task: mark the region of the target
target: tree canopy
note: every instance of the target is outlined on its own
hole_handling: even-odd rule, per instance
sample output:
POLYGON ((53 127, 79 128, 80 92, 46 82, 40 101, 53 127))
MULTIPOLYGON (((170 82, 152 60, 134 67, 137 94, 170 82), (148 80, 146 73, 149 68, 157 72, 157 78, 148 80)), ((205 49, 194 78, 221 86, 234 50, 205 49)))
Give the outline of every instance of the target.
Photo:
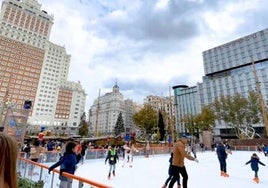
POLYGON ((89 132, 89 126, 87 122, 86 121, 86 116, 85 111, 80 118, 80 121, 78 133, 80 136, 84 137, 88 136, 89 132))
POLYGON ((141 128, 143 128, 146 132, 146 134, 153 134, 157 128, 158 115, 156 110, 151 106, 149 105, 145 105, 141 110, 133 115, 133 120, 135 124, 141 128))
POLYGON ((258 97, 256 92, 252 91, 250 91, 248 97, 241 96, 243 95, 237 93, 236 95, 232 96, 222 96, 216 100, 215 100, 214 104, 214 108, 217 119, 222 120, 229 126, 235 130, 236 131, 236 135, 240 138, 244 138, 245 136, 249 136, 248 133, 252 132, 251 135, 252 137, 255 132, 251 125, 261 122, 260 121, 260 105, 258 97))
POLYGON ((158 116, 159 116, 158 121, 159 135, 160 136, 159 139, 161 141, 163 141, 165 136, 165 126, 162 113, 160 112, 162 111, 159 111, 158 116))

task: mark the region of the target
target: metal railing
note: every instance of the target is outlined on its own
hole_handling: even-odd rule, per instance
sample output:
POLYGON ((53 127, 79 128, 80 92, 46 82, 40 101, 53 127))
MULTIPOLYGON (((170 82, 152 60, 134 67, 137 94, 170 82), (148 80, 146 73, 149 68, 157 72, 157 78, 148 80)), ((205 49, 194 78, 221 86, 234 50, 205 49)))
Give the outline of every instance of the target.
MULTIPOLYGON (((19 156, 18 161, 18 173, 20 177, 36 183, 43 184, 43 188, 49 188, 58 187, 58 180, 55 180, 55 178, 58 178, 59 174, 60 173, 58 169, 54 169, 51 173, 51 175, 47 173, 49 167, 44 164, 35 162, 34 162, 28 159, 19 156)), ((81 177, 64 172, 63 171, 62 175, 72 179, 73 180, 72 184, 73 186, 71 187, 86 188, 112 188, 111 186, 105 185, 92 180, 81 177)))
MULTIPOLYGON (((18 159, 18 172, 22 178, 26 178, 34 182, 40 182, 44 184, 44 188, 49 188, 58 187, 58 183, 59 169, 54 169, 50 176, 48 173, 48 166, 44 163, 52 163, 56 162, 59 158, 59 154, 56 150, 51 152, 45 152, 40 159, 40 163, 37 163, 25 158, 25 153, 24 155, 23 151, 18 159)), ((84 188, 111 188, 111 186, 102 184, 95 181, 74 175, 67 173, 63 172, 63 175, 69 178, 73 178, 73 187, 84 188)), ((97 159, 105 158, 107 153, 107 149, 88 149, 84 157, 84 160, 97 159)), ((162 154, 167 154, 172 151, 172 147, 162 146, 164 147, 151 147, 149 152, 149 156, 157 155, 162 154)), ((244 151, 257 151, 257 146, 233 146, 231 150, 244 151)), ((145 148, 137 148, 138 152, 133 153, 134 156, 146 156, 146 152, 145 148)), ((198 147, 196 150, 200 152, 205 151, 198 147)), ((122 152, 119 151, 119 157, 122 157, 122 152)), ((207 151, 212 151, 208 147, 207 151)))
MULTIPOLYGON (((34 182, 38 182, 44 184, 43 188, 49 188, 58 187, 58 182, 59 170, 55 169, 49 174, 47 173, 49 168, 45 163, 54 163, 59 160, 60 154, 58 151, 54 150, 55 151, 46 151, 40 158, 38 162, 34 162, 26 158, 26 155, 23 151, 18 158, 18 172, 21 178, 24 178, 30 181, 34 182)), ((67 173, 63 172, 62 175, 74 179, 72 184, 74 188, 76 187, 81 188, 81 187, 86 188, 111 188, 111 186, 105 185, 101 183, 81 177, 67 173)), ((83 160, 98 159, 105 158, 107 153, 107 149, 87 149, 86 153, 83 160)), ((166 154, 170 152, 172 148, 163 146, 164 147, 152 147, 149 152, 149 155, 166 154)), ((134 156, 146 156, 146 152, 145 148, 137 148, 138 152, 133 153, 134 156)), ((119 151, 119 157, 122 157, 123 153, 119 151)))

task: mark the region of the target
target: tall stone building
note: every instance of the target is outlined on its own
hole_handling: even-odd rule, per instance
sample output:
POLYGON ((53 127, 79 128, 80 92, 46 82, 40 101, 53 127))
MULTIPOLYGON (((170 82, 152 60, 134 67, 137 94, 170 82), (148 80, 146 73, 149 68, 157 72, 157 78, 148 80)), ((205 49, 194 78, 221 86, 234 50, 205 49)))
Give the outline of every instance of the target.
POLYGON ((69 82, 67 81, 71 57, 66 51, 65 47, 53 43, 49 41, 50 33, 54 20, 53 16, 41 9, 41 4, 36 0, 4 0, 2 4, 0 18, 0 98, 3 110, 3 108, 7 103, 15 108, 22 108, 25 101, 28 100, 32 102, 32 106, 28 122, 31 126, 28 128, 39 130, 41 126, 49 129, 55 127, 59 130, 62 125, 66 125, 70 131, 76 129, 80 121, 80 117, 84 111, 86 94, 80 83, 69 82))
POLYGON ((121 111, 124 122, 125 124, 125 109, 124 98, 122 94, 121 94, 119 90, 119 87, 116 83, 113 87, 112 92, 109 92, 102 96, 100 96, 95 100, 93 104, 89 110, 89 119, 90 131, 92 135, 92 136, 109 135, 113 134, 113 131, 119 114, 121 111))
POLYGON ((164 112, 169 116, 174 116, 175 112, 174 111, 174 98, 173 96, 169 97, 164 97, 149 95, 144 99, 143 104, 145 105, 147 104, 153 107, 157 112, 160 111, 164 112))

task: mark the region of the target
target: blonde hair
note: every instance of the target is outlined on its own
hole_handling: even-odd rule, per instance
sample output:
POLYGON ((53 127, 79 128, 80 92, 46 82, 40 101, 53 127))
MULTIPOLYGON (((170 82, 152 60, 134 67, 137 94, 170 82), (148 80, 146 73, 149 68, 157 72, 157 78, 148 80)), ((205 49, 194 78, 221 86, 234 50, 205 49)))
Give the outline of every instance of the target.
POLYGON ((18 148, 17 141, 7 134, 0 132, 0 155, 1 153, 0 162, 0 167, 1 165, 0 172, 0 187, 3 188, 16 188, 18 187, 17 176, 17 166, 18 148))

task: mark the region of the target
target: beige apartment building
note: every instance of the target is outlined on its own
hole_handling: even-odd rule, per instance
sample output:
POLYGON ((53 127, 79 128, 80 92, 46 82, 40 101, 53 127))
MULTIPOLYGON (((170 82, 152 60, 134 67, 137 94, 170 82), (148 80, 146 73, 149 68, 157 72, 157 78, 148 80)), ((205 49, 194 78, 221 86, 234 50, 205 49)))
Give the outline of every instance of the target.
POLYGON ((41 9, 41 4, 36 0, 4 0, 2 4, 0 16, 0 95, 2 116, 4 107, 21 108, 26 100, 32 101, 32 107, 29 114, 28 123, 29 124, 28 131, 39 131, 40 127, 44 127, 52 130, 56 127, 59 133, 63 125, 64 127, 64 133, 66 129, 71 133, 75 133, 79 124, 81 115, 84 113, 86 94, 80 83, 71 82, 67 80, 68 76, 71 57, 66 51, 65 46, 60 46, 49 41, 50 33, 54 20, 53 16, 41 9))

